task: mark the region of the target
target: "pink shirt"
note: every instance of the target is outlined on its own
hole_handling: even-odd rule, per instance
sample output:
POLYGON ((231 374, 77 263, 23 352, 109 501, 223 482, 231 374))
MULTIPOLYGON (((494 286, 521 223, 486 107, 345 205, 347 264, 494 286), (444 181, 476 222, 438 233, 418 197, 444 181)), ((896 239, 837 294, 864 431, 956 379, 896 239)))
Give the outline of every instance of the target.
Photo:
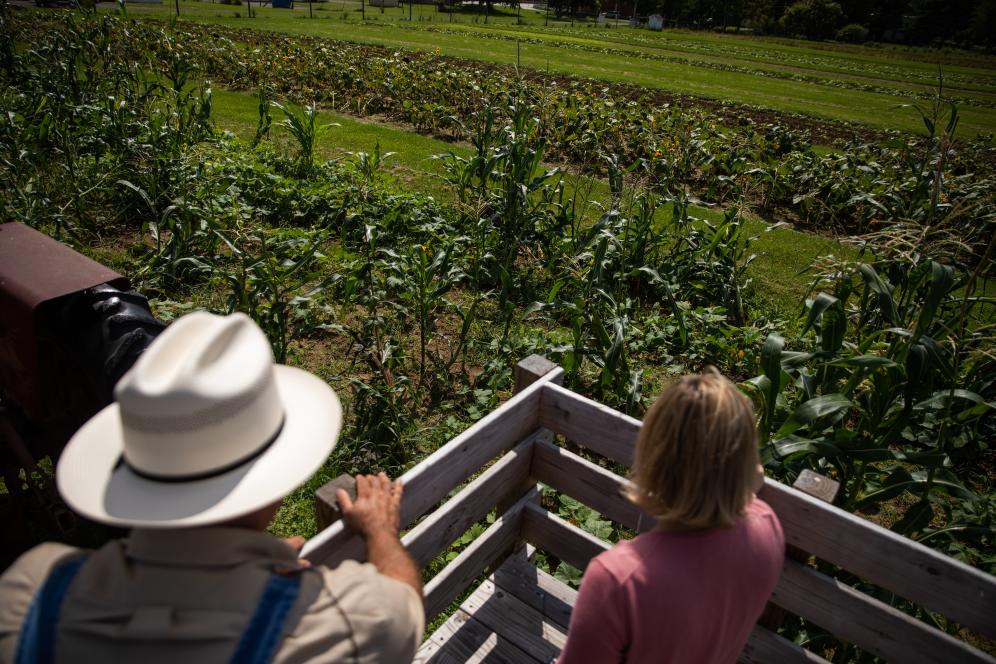
POLYGON ((747 514, 731 528, 681 532, 652 531, 620 544, 592 560, 586 570, 572 615, 567 641, 558 664, 635 663, 731 663, 737 660, 781 573, 784 551, 784 537, 776 515, 766 503, 755 498, 748 507, 747 514))

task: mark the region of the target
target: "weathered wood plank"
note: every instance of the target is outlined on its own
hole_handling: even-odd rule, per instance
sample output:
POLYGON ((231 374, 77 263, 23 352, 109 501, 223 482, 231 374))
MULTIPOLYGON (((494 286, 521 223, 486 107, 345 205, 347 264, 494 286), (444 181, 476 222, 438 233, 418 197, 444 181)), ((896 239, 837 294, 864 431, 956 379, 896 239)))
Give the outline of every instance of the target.
POLYGON ((577 591, 532 564, 523 555, 512 555, 493 574, 494 583, 500 589, 514 596, 566 630, 569 624, 571 612, 576 600, 577 591))
POLYGON ((631 467, 636 439, 641 425, 640 421, 577 394, 550 381, 544 385, 540 405, 539 420, 541 426, 548 428, 574 442, 584 446, 596 453, 631 467))
POLYGON ((402 538, 402 542, 415 559, 419 567, 423 568, 457 539, 474 523, 483 519, 499 500, 517 500, 522 494, 520 488, 528 475, 535 433, 507 453, 461 491, 428 516, 402 538), (520 490, 519 495, 512 497, 512 491, 520 490))
POLYGON ((963 662, 967 664, 992 664, 995 660, 965 643, 826 575, 795 560, 786 559, 781 576, 772 597, 773 602, 791 612, 815 623, 865 651, 890 661, 909 663, 952 662, 963 662))
POLYGON ((738 661, 745 664, 830 664, 827 660, 815 654, 763 627, 757 626, 752 632, 738 661))
POLYGON ((322 564, 333 567, 347 559, 358 560, 366 560, 366 546, 362 538, 356 535, 346 526, 344 521, 339 520, 306 542, 300 555, 314 564, 322 564))
POLYGON ((486 579, 460 607, 486 627, 509 641, 541 662, 553 662, 559 655, 566 641, 566 631, 548 619, 541 613, 509 594, 498 589, 492 581, 486 579))
POLYGON ((557 445, 537 440, 533 453, 532 476, 537 480, 576 499, 607 517, 637 532, 642 532, 654 528, 656 520, 638 508, 621 494, 629 483, 625 479, 557 445))
MULTIPOLYGON (((541 355, 533 354, 516 363, 514 370, 514 393, 520 392, 540 378, 558 369, 557 365, 541 355)), ((562 384, 563 380, 563 373, 561 370, 559 378, 554 381, 558 384, 562 384)))
POLYGON ((539 492, 534 488, 508 511, 502 515, 480 536, 465 549, 438 574, 425 585, 424 590, 427 621, 431 620, 442 611, 488 567, 513 546, 519 536, 524 506, 534 499, 539 492))
MULTIPOLYGON (((559 379, 563 370, 557 369, 541 378, 419 463, 402 476, 405 489, 402 507, 401 527, 406 528, 416 519, 441 501, 459 484, 483 467, 488 460, 505 452, 538 427, 538 413, 540 393, 547 382, 559 379)), ((343 523, 339 522, 308 540, 301 555, 314 563, 335 564, 346 558, 341 551, 343 523)))
POLYGON ((759 495, 778 513, 788 543, 828 561, 990 638, 996 638, 996 578, 867 521, 772 480, 767 480, 759 495))
POLYGON ((551 553, 575 567, 584 570, 591 558, 611 548, 608 543, 576 527, 557 516, 533 504, 527 504, 523 512, 522 531, 524 538, 540 549, 551 553))
POLYGON ((412 664, 531 664, 538 661, 503 637, 497 634, 469 615, 466 611, 459 609, 425 641, 416 654, 412 664))

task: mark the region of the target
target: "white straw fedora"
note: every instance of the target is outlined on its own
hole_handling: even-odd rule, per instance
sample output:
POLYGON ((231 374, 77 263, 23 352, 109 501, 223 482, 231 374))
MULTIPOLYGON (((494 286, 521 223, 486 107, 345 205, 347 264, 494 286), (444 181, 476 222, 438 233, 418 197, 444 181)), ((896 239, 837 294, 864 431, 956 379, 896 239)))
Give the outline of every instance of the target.
POLYGON ((163 332, 115 387, 116 402, 100 411, 74 435, 60 457, 56 472, 57 488, 70 507, 89 519, 112 525, 149 528, 174 528, 207 525, 237 518, 280 500, 313 474, 332 452, 343 420, 337 395, 324 381, 304 371, 274 364, 269 344, 262 331, 244 313, 225 316, 196 311, 177 320, 163 332))

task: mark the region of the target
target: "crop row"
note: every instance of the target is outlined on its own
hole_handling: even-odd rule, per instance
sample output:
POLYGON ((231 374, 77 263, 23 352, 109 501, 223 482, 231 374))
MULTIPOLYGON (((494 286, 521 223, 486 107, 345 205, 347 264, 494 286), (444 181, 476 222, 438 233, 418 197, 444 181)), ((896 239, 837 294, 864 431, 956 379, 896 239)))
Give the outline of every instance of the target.
MULTIPOLYGON (((257 32, 179 25, 163 40, 160 28, 147 24, 126 24, 109 18, 105 27, 119 36, 114 47, 155 72, 177 52, 197 66, 199 75, 238 90, 266 90, 270 96, 317 102, 357 115, 385 115, 427 132, 469 139, 467 124, 487 100, 499 100, 510 91, 532 102, 546 147, 546 158, 592 173, 605 173, 607 159, 614 159, 631 176, 677 191, 686 189, 708 202, 722 203, 747 193, 762 212, 837 231, 866 233, 894 220, 957 224, 967 251, 956 258, 967 261, 987 237, 994 218, 996 149, 985 142, 955 143, 956 110, 942 99, 922 110, 930 136, 918 138, 895 135, 879 141, 839 141, 832 152, 811 149, 804 119, 793 126, 763 121, 761 115, 735 107, 724 108, 721 115, 660 100, 651 92, 630 87, 540 74, 519 75, 514 69, 467 62, 431 53, 399 51, 347 43, 257 32)), ((42 32, 52 26, 34 21, 22 28, 42 32)))
MULTIPOLYGON (((679 49, 683 51, 750 61, 817 69, 821 71, 835 71, 898 81, 917 81, 926 85, 936 85, 937 71, 934 67, 938 60, 936 54, 924 61, 930 63, 931 67, 912 67, 887 63, 889 55, 880 51, 857 53, 851 59, 845 51, 836 57, 816 55, 800 48, 759 47, 754 43, 732 39, 686 38, 673 32, 668 32, 666 38, 642 31, 617 31, 615 35, 599 34, 601 40, 658 49, 679 49)), ((944 74, 946 80, 959 86, 994 90, 996 82, 986 71, 982 74, 953 71, 944 74)), ((502 31, 518 30, 556 35, 564 35, 590 39, 592 31, 559 27, 555 28, 502 26, 502 31)), ((984 70, 990 61, 984 57, 968 62, 984 70)), ((811 43, 806 45, 811 49, 815 45, 811 43)))
MULTIPOLYGON (((558 43, 559 48, 565 51, 574 50, 644 60, 677 64, 746 75, 816 84, 829 87, 875 93, 916 100, 932 100, 937 94, 928 90, 870 84, 848 79, 836 79, 781 70, 765 69, 759 67, 696 59, 686 56, 662 54, 639 50, 611 48, 588 43, 558 43)), ((517 42, 522 44, 551 45, 549 40, 536 37, 524 37, 509 33, 493 31, 474 33, 475 39, 486 39, 517 42)), ((959 105, 996 109, 996 101, 977 97, 948 94, 945 98, 959 105)), ((415 26, 400 25, 398 29, 405 29, 444 34, 466 36, 467 31, 435 25, 415 26)), ((935 85, 939 82, 935 73, 933 79, 927 83, 935 85)))

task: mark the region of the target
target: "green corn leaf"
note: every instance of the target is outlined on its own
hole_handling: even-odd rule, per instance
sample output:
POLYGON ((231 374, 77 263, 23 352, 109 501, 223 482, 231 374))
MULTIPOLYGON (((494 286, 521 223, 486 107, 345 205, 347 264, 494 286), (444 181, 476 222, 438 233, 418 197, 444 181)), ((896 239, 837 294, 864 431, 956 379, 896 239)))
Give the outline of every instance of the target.
POLYGON ((811 427, 841 416, 854 404, 842 394, 829 394, 810 399, 798 407, 776 434, 778 437, 788 435, 803 427, 811 427))
MULTIPOLYGON (((966 487, 953 472, 945 468, 935 469, 931 485, 942 488, 949 493, 965 500, 971 500, 977 498, 976 494, 966 487)), ((928 475, 928 471, 919 471, 912 473, 913 477, 925 483, 927 482, 928 475)))
POLYGON ((921 500, 909 508, 901 519, 892 526, 891 530, 904 535, 920 531, 927 527, 933 517, 933 511, 930 502, 925 500, 921 500))
POLYGON ((931 337, 923 335, 919 339, 917 345, 921 346, 925 352, 925 367, 933 368, 943 375, 948 381, 952 382, 956 381, 953 370, 948 361, 946 351, 939 346, 931 337))
POLYGON ((780 391, 782 370, 781 363, 781 356, 784 345, 784 338, 777 334, 771 334, 767 338, 762 349, 761 364, 762 370, 769 383, 768 393, 766 395, 767 411, 766 422, 771 423, 775 409, 777 397, 780 391))
POLYGON ((787 351, 782 351, 780 355, 780 368, 787 373, 801 369, 810 361, 818 355, 816 353, 787 351))
POLYGON ((996 403, 992 402, 988 402, 980 395, 972 391, 961 389, 955 389, 953 390, 942 390, 934 392, 931 397, 916 404, 913 409, 920 410, 931 408, 940 408, 945 406, 949 400, 958 399, 964 399, 976 404, 985 406, 990 409, 996 409, 996 403))
POLYGON ((811 302, 807 302, 809 309, 809 315, 800 335, 803 335, 810 329, 816 325, 820 318, 827 309, 837 304, 838 299, 830 294, 820 292, 811 302))
POLYGON ((889 358, 873 355, 862 355, 835 360, 827 363, 832 366, 846 366, 870 369, 883 368, 893 368, 899 365, 889 358))
POLYGON ((880 488, 865 494, 855 505, 855 510, 874 505, 892 498, 915 486, 917 483, 908 471, 902 468, 898 468, 893 470, 882 484, 880 488))
POLYGON ((816 454, 827 458, 834 457, 842 453, 842 450, 837 446, 822 440, 810 439, 792 435, 771 442, 771 446, 780 458, 788 457, 799 453, 816 454))
POLYGON ((860 264, 859 270, 864 280, 868 286, 877 296, 878 303, 882 313, 892 326, 901 327, 902 323, 892 294, 892 290, 881 278, 871 265, 865 264, 860 264))
POLYGON ((953 267, 932 261, 931 266, 932 275, 930 290, 920 310, 914 335, 921 336, 927 333, 934 320, 935 314, 939 305, 952 289, 955 281, 955 271, 953 267))

